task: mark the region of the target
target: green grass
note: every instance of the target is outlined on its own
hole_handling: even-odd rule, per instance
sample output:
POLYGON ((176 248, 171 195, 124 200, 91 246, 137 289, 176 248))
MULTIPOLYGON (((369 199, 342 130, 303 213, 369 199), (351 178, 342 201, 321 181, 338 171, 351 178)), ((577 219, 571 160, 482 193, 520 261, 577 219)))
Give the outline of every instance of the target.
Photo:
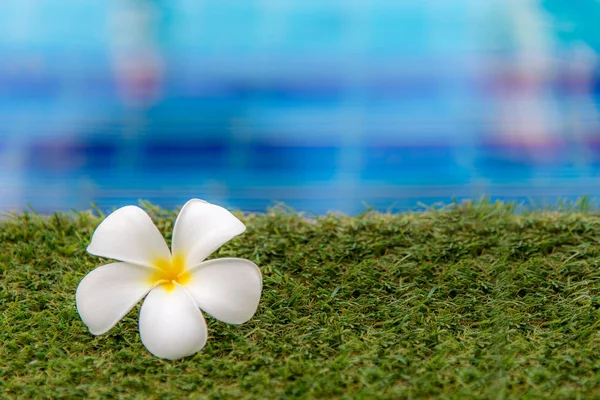
MULTIPOLYGON (((250 259, 261 267, 265 287, 256 317, 237 328, 207 317, 210 338, 205 349, 191 357, 174 362, 153 358, 140 343, 137 325, 139 306, 106 335, 93 337, 79 319, 73 295, 82 277, 105 261, 84 252, 99 219, 90 213, 61 214, 45 217, 29 214, 15 215, 0 222, 0 398, 183 398, 365 398, 491 398, 600 398, 600 215, 581 207, 563 211, 515 212, 515 206, 481 202, 416 213, 392 215, 369 212, 354 218, 332 215, 311 219, 281 211, 242 217, 249 229, 211 257, 236 256, 250 259)), ((174 214, 153 208, 150 213, 169 241, 174 214)))

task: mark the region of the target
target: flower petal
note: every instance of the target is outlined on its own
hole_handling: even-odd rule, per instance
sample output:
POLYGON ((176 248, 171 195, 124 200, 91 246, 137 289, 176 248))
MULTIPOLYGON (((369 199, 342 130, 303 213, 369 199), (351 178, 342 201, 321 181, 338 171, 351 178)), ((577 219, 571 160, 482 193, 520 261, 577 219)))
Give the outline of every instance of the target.
POLYGON ((80 317, 87 326, 92 334, 99 335, 108 331, 132 309, 152 288, 148 269, 143 267, 126 263, 112 263, 97 268, 84 277, 76 290, 76 304, 80 317))
POLYGON ((245 231, 245 225, 226 209, 198 199, 192 199, 186 203, 179 214, 174 227, 172 242, 173 257, 184 257, 187 266, 192 267, 200 263, 213 252, 229 240, 245 231))
POLYGON ((256 311, 259 303, 262 287, 262 278, 260 270, 255 264, 248 260, 236 258, 222 258, 204 262, 190 272, 190 280, 185 284, 185 288, 192 296, 201 309, 221 321, 233 324, 240 324, 250 319, 256 311))
POLYGON ((141 341, 152 354, 158 357, 172 360, 192 355, 204 347, 207 339, 207 329, 204 317, 194 302, 184 289, 177 285, 170 287, 166 285, 160 285, 153 289, 146 298, 141 308, 139 322, 141 341))
POLYGON ((97 228, 87 249, 88 252, 94 255, 126 262, 153 267, 154 263, 158 260, 171 260, 170 252, 163 238, 147 213, 137 206, 127 206, 119 209, 110 214, 97 228))

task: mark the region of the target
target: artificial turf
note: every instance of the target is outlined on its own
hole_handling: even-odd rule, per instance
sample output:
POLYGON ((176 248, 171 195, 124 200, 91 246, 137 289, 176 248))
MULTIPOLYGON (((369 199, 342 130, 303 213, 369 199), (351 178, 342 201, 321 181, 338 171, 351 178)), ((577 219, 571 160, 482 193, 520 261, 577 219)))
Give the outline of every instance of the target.
MULTIPOLYGON (((264 215, 240 215, 248 229, 211 257, 236 256, 250 259, 262 268, 264 286, 261 303, 254 318, 240 326, 231 326, 208 317, 209 342, 201 352, 180 361, 166 361, 151 356, 140 342, 137 324, 139 306, 106 335, 92 337, 76 312, 74 296, 78 283, 88 272, 107 261, 85 253, 92 233, 102 219, 89 212, 41 216, 30 213, 13 215, 0 222, 0 398, 257 398, 362 398, 366 399, 435 398, 600 398, 600 214, 579 208, 563 211, 516 211, 516 205, 478 202, 419 212, 390 215, 370 212, 354 217, 331 215, 312 218, 276 209, 264 215)), ((153 218, 169 242, 175 213, 149 207, 153 218)))

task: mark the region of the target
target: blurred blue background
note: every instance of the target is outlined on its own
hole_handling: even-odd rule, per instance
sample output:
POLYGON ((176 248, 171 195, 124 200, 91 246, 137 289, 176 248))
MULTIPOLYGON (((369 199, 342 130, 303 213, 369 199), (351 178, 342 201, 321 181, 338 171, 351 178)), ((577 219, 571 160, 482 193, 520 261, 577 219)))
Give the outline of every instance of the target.
POLYGON ((381 210, 403 210, 426 204, 487 195, 494 199, 553 201, 583 195, 600 196, 600 131, 598 123, 600 24, 600 2, 593 0, 421 0, 51 0, 4 0, 0 5, 0 211, 24 209, 28 204, 40 212, 88 208, 93 201, 105 210, 146 199, 165 207, 178 206, 195 196, 233 208, 259 212, 279 201, 307 212, 341 211, 353 214, 371 206, 381 210))

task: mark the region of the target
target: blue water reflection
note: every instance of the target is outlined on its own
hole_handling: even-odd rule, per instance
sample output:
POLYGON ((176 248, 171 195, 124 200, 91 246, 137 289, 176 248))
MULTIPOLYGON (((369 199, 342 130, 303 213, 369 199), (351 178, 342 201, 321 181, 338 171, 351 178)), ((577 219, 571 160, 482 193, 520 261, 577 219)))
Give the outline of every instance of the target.
POLYGON ((147 199, 165 207, 179 206, 190 197, 199 197, 239 209, 259 211, 280 201, 300 210, 320 213, 332 210, 356 213, 368 205, 385 210, 413 209, 417 204, 483 196, 511 200, 547 200, 584 195, 600 196, 600 134, 598 116, 600 35, 593 16, 600 15, 600 3, 590 0, 575 3, 564 0, 424 1, 245 1, 161 1, 155 0, 26 2, 11 0, 3 2, 0 21, 0 210, 21 209, 28 204, 40 211, 88 208, 91 201, 106 209, 147 199))

